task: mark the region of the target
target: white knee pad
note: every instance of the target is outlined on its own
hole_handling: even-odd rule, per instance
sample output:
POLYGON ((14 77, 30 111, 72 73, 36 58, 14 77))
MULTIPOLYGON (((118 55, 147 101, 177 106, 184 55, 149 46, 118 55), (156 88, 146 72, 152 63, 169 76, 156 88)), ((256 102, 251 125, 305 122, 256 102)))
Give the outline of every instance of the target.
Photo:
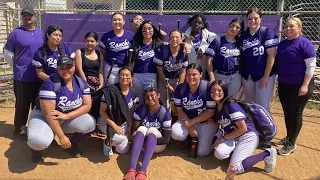
POLYGON ((146 128, 147 127, 141 126, 136 130, 142 132, 144 136, 146 136, 148 129, 146 128))
POLYGON ((174 140, 181 141, 182 141, 186 140, 189 133, 188 129, 184 128, 181 121, 179 119, 177 122, 172 125, 171 136, 174 140))
POLYGON ((160 136, 158 135, 161 134, 156 128, 152 127, 151 127, 149 128, 148 128, 146 136, 147 135, 151 133, 155 135, 156 135, 156 137, 160 136))
POLYGON ((216 149, 214 153, 215 157, 220 160, 223 160, 229 157, 230 155, 225 153, 219 149, 216 149))
POLYGON ((116 146, 115 147, 116 151, 120 154, 126 154, 129 150, 129 143, 127 138, 125 138, 123 142, 120 144, 116 146))

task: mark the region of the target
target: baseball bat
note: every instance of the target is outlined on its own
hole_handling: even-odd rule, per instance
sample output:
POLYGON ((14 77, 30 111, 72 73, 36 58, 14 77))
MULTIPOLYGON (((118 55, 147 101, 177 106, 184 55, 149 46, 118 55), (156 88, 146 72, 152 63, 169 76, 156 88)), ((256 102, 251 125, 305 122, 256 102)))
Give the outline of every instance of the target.
POLYGON ((154 82, 156 81, 152 80, 151 79, 150 87, 154 87, 154 82))
POLYGON ((109 82, 109 80, 112 70, 114 66, 114 62, 118 59, 114 58, 112 58, 111 61, 110 67, 109 71, 107 75, 107 79, 106 82, 109 82))
POLYGON ((169 78, 165 78, 166 86, 166 90, 165 88, 166 94, 166 107, 169 111, 170 107, 170 103, 169 90, 168 86, 169 82, 169 78))
POLYGON ((129 68, 132 62, 133 54, 133 50, 131 47, 129 50, 128 63, 127 67, 128 66, 129 68))
POLYGON ((177 20, 177 29, 180 30, 180 20, 177 20))

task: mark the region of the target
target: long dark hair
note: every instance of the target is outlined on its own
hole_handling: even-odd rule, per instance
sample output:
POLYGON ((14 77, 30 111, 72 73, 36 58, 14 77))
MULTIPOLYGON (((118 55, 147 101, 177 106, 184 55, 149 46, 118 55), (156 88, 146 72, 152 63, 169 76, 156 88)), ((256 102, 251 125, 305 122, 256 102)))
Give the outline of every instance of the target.
POLYGON ((134 59, 133 62, 135 61, 137 55, 139 50, 140 50, 140 45, 143 44, 143 40, 144 38, 142 33, 142 29, 145 24, 149 24, 151 25, 153 29, 152 44, 152 48, 154 51, 160 47, 160 46, 164 44, 162 40, 162 37, 159 30, 157 28, 151 21, 147 21, 147 20, 141 24, 136 33, 134 36, 132 48, 134 53, 133 56, 134 59))
POLYGON ((86 33, 85 38, 86 40, 89 36, 90 37, 94 38, 95 41, 98 41, 98 36, 97 32, 93 31, 89 31, 91 32, 86 33))
POLYGON ((209 24, 207 23, 206 18, 204 14, 195 14, 189 18, 187 22, 188 25, 191 26, 192 21, 197 18, 200 17, 202 19, 203 23, 203 27, 200 29, 208 29, 209 28, 209 24))
POLYGON ((224 101, 224 103, 231 103, 229 102, 231 99, 228 94, 228 86, 224 81, 220 80, 216 80, 211 84, 210 88, 210 92, 212 88, 214 85, 219 85, 223 91, 224 95, 224 96, 221 101, 224 101))
POLYGON ((233 18, 229 24, 229 27, 232 23, 236 23, 235 22, 240 24, 241 28, 239 34, 235 37, 236 43, 236 45, 239 49, 242 44, 242 41, 240 35, 241 37, 241 35, 244 30, 244 21, 240 18, 234 18, 234 20, 233 18))
POLYGON ((260 9, 257 8, 257 7, 253 7, 249 9, 248 10, 246 14, 246 18, 247 17, 252 13, 253 13, 253 12, 258 14, 260 18, 262 17, 262 13, 261 13, 260 9))
MULTIPOLYGON (((44 38, 44 43, 42 47, 42 52, 44 59, 43 58, 44 63, 46 63, 47 49, 48 48, 47 44, 48 38, 47 36, 50 36, 53 32, 58 31, 60 31, 63 35, 63 31, 61 27, 57 25, 51 25, 47 28, 44 38)), ((58 45, 58 51, 60 56, 64 56, 64 51, 62 47, 61 42, 58 45)))

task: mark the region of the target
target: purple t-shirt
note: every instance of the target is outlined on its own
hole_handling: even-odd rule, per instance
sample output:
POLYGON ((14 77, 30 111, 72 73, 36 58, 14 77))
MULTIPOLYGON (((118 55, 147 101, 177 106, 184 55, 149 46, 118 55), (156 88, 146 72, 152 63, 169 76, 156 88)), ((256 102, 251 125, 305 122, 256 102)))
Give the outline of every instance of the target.
MULTIPOLYGON (((61 87, 58 93, 54 93, 54 85, 53 76, 49 76, 51 77, 45 80, 44 80, 39 93, 39 99, 46 100, 55 100, 56 102, 56 110, 61 111, 59 112, 67 113, 74 110, 78 108, 82 105, 83 101, 82 96, 85 95, 91 95, 90 90, 86 82, 87 81, 82 80, 85 87, 83 91, 81 91, 80 86, 74 76, 72 79, 73 87, 73 91, 70 91, 62 79, 61 82, 61 87)), ((38 100, 36 107, 38 109, 40 109, 40 104, 38 100)))
POLYGON ((216 70, 227 72, 235 72, 239 70, 239 61, 240 51, 236 46, 236 42, 232 43, 228 42, 225 36, 222 36, 220 39, 221 44, 219 53, 215 52, 216 48, 216 43, 214 39, 209 46, 204 54, 207 56, 210 56, 214 58, 213 63, 216 70))
POLYGON ((232 103, 229 105, 224 105, 224 107, 220 110, 222 111, 217 111, 215 112, 214 121, 219 123, 219 125, 221 125, 226 134, 233 132, 237 127, 235 123, 243 120, 245 121, 247 128, 247 132, 254 132, 258 134, 259 135, 258 131, 255 128, 253 123, 247 118, 243 109, 236 103, 232 103), (226 112, 225 108, 228 108, 229 114, 226 112))
POLYGON ((202 112, 206 110, 206 108, 211 109, 215 109, 216 105, 215 101, 211 99, 210 92, 210 83, 208 82, 207 88, 206 93, 207 91, 206 99, 204 99, 204 98, 201 91, 201 83, 204 83, 205 80, 201 80, 201 81, 197 90, 195 93, 191 93, 190 90, 189 85, 185 86, 186 88, 183 95, 182 93, 181 95, 181 89, 183 85, 183 84, 178 85, 175 91, 174 98, 174 103, 176 107, 182 107, 187 116, 191 119, 197 116, 202 112))
POLYGON ((156 113, 152 114, 150 113, 149 108, 147 110, 145 114, 145 117, 140 117, 142 116, 143 106, 145 105, 140 105, 136 110, 133 115, 133 119, 140 122, 142 126, 144 126, 148 128, 153 127, 160 131, 163 129, 166 130, 170 130, 171 128, 171 119, 172 121, 171 115, 169 111, 166 111, 162 123, 160 120, 160 111, 162 104, 159 108, 156 113))
POLYGON ((280 83, 293 84, 303 84, 306 68, 305 60, 309 61, 316 57, 316 52, 314 47, 311 41, 301 36, 292 40, 284 39, 286 40, 281 41, 279 45, 278 44, 276 59, 278 62, 279 67, 278 68, 278 80, 280 83))
MULTIPOLYGON (((56 73, 57 73, 57 60, 59 59, 60 55, 59 50, 54 51, 54 53, 48 46, 46 49, 46 62, 44 62, 44 58, 43 49, 41 46, 36 52, 34 55, 32 63, 36 68, 43 68, 46 74, 50 76, 51 74, 56 73)), ((66 43, 61 43, 61 46, 64 54, 62 55, 66 56, 70 56, 71 58, 75 58, 75 54, 70 45, 66 43)))
POLYGON ((106 50, 107 52, 106 62, 110 65, 112 57, 117 59, 118 60, 114 62, 115 64, 123 66, 126 62, 126 60, 128 56, 128 50, 131 46, 134 35, 134 33, 130 31, 125 30, 122 36, 120 37, 116 36, 113 30, 106 33, 104 33, 99 44, 101 48, 106 50))
POLYGON ((153 49, 152 48, 152 43, 148 44, 150 45, 141 44, 138 53, 135 63, 134 70, 133 68, 134 73, 157 73, 156 69, 156 65, 154 64, 153 60, 155 53, 153 49))
MULTIPOLYGON (((261 37, 260 28, 256 32, 252 37, 248 28, 243 34, 242 44, 244 63, 244 70, 242 74, 242 78, 248 79, 248 78, 250 74, 253 80, 253 81, 257 81, 261 79, 263 77, 267 62, 267 49, 270 48, 275 47, 278 45, 279 41, 278 37, 272 29, 266 28, 265 37, 265 42, 262 42, 263 38, 261 37)), ((275 69, 273 68, 270 74, 270 76, 274 74, 275 73, 275 69)))
POLYGON ((22 26, 15 29, 9 34, 6 45, 3 48, 13 53, 14 55, 13 59, 14 61, 13 65, 14 79, 19 81, 26 82, 35 82, 41 80, 37 76, 35 68, 32 64, 33 55, 43 43, 44 34, 43 31, 36 27, 34 31, 28 30, 22 26))
POLYGON ((186 68, 188 65, 188 61, 187 57, 183 51, 184 51, 184 49, 180 47, 178 54, 176 57, 173 56, 171 51, 170 49, 170 45, 162 45, 161 47, 156 50, 154 59, 153 60, 156 65, 159 66, 163 67, 163 71, 166 77, 170 79, 177 78, 179 77, 179 72, 181 68, 186 68), (166 53, 168 53, 168 55, 163 55, 166 53))
MULTIPOLYGON (((133 93, 131 90, 132 89, 129 89, 129 93, 126 95, 124 95, 125 98, 129 108, 130 109, 134 106, 132 105, 139 104, 139 98, 137 94, 137 92, 134 96, 133 93)), ((101 102, 106 103, 105 97, 106 96, 102 95, 101 100, 101 102)), ((115 84, 116 88, 117 86, 120 91, 121 91, 119 83, 115 84)))

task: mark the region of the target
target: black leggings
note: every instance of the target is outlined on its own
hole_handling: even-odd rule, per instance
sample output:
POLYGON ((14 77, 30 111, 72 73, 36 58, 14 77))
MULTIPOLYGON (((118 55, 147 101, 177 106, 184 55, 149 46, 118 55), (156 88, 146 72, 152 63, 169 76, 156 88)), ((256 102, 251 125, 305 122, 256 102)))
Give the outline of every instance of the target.
POLYGON ((302 116, 305 106, 309 99, 312 95, 314 87, 314 79, 312 79, 309 84, 308 89, 308 93, 303 96, 298 96, 299 88, 300 90, 301 85, 289 84, 279 83, 279 96, 281 104, 283 109, 285 122, 287 131, 287 136, 289 139, 289 141, 295 144, 297 137, 298 136, 302 126, 302 116))

